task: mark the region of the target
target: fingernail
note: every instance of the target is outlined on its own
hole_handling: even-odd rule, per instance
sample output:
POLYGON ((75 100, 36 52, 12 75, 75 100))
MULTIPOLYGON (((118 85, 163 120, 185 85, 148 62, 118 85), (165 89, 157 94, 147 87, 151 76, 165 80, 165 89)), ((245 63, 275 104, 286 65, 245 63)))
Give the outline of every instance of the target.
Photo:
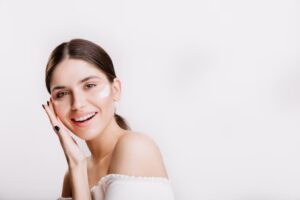
POLYGON ((49 106, 49 101, 47 101, 47 105, 49 106))
POLYGON ((42 104, 43 109, 45 109, 44 105, 42 104))
POLYGON ((59 132, 60 128, 57 126, 54 127, 57 132, 59 132))

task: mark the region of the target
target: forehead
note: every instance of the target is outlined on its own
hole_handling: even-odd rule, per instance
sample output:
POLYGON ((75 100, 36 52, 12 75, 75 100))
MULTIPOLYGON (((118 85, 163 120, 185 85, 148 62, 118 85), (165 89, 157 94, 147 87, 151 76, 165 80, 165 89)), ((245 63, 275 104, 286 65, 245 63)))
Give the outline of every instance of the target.
POLYGON ((64 85, 66 86, 74 84, 83 79, 89 76, 97 76, 103 80, 107 80, 106 75, 98 68, 94 65, 86 61, 79 59, 66 59, 57 65, 52 75, 51 82, 51 87, 55 86, 56 85, 64 85))

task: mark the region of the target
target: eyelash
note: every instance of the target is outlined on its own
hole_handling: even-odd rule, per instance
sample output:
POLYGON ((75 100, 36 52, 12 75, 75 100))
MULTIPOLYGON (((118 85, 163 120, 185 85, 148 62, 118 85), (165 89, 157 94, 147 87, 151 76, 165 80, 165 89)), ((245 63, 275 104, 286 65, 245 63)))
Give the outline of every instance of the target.
POLYGON ((89 88, 92 88, 96 86, 96 84, 93 84, 91 83, 86 85, 88 89, 89 88), (93 87, 88 87, 92 85, 93 85, 93 87))
POLYGON ((66 94, 70 94, 69 93, 68 91, 63 91, 65 92, 59 92, 56 94, 56 98, 59 99, 66 95, 66 94), (62 95, 62 96, 61 97, 61 95, 62 95))

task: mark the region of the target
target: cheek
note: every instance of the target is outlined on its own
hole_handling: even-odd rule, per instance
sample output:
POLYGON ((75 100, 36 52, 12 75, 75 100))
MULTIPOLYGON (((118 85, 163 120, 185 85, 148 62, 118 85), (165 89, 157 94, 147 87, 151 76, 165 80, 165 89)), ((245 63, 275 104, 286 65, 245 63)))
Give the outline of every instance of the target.
POLYGON ((110 98, 111 91, 109 85, 108 84, 104 85, 101 89, 97 90, 95 90, 92 94, 93 98, 99 102, 105 102, 109 100, 110 98))
POLYGON ((68 112, 66 108, 67 108, 67 106, 60 102, 61 103, 54 103, 54 108, 57 115, 60 119, 64 121, 64 119, 66 116, 68 112))
POLYGON ((102 89, 102 90, 98 92, 97 97, 99 99, 107 99, 108 96, 109 98, 110 94, 110 88, 108 84, 106 84, 102 89))
POLYGON ((100 90, 96 91, 92 94, 92 98, 93 98, 95 103, 104 110, 111 112, 114 108, 113 103, 113 99, 111 93, 111 89, 109 85, 107 84, 100 90))
POLYGON ((68 108, 67 110, 68 106, 65 104, 61 104, 61 101, 60 104, 55 105, 54 107, 56 111, 57 116, 68 129, 72 130, 71 127, 72 129, 71 122, 69 121, 70 119, 68 117, 68 108))

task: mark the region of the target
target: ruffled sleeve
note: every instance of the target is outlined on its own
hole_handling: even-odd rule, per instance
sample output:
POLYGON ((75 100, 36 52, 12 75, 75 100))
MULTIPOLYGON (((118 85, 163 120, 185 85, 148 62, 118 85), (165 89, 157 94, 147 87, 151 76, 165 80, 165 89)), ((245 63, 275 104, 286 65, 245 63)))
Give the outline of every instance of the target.
MULTIPOLYGON (((93 200, 139 200, 175 200, 170 180, 166 178, 160 177, 151 177, 135 176, 131 176, 120 174, 110 174, 101 178, 97 185, 93 186, 91 190, 91 195, 93 200)), ((72 200, 72 198, 68 197, 61 197, 56 200, 72 200)))
POLYGON ((111 174, 102 178, 100 182, 104 195, 104 200, 122 200, 126 199, 135 200, 174 200, 174 197, 171 185, 170 180, 160 177, 146 177, 130 176, 118 174, 111 174))
POLYGON ((70 197, 60 197, 56 200, 72 200, 72 198, 70 197))

